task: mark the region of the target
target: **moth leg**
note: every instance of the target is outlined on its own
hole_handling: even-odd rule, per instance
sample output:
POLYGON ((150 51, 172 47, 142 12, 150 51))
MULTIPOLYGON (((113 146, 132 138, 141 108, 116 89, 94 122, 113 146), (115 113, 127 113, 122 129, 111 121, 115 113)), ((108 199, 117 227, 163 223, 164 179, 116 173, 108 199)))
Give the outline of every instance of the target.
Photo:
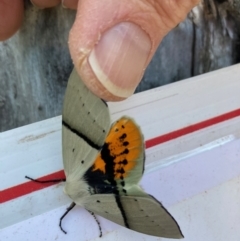
POLYGON ((41 181, 36 179, 31 178, 27 176, 25 176, 25 178, 30 180, 34 182, 40 183, 44 183, 59 182, 64 182, 67 180, 65 179, 57 179, 45 180, 41 181))
POLYGON ((94 218, 97 223, 97 226, 98 224, 100 234, 99 237, 102 237, 102 231, 100 223, 96 217, 94 213, 88 210, 87 210, 94 218))
POLYGON ((70 206, 69 206, 65 212, 61 217, 59 222, 59 226, 62 232, 66 234, 68 233, 62 228, 62 221, 65 216, 74 208, 76 204, 73 202, 72 202, 70 206))

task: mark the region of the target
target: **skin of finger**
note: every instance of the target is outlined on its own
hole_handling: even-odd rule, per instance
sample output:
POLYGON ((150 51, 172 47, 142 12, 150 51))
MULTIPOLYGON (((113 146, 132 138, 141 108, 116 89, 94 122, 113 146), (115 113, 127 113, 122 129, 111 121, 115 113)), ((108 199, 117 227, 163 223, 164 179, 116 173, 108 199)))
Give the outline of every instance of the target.
POLYGON ((63 0, 62 3, 63 7, 70 9, 75 9, 73 10, 77 9, 78 1, 79 0, 63 0))
POLYGON ((49 8, 57 6, 61 3, 61 0, 29 0, 31 1, 33 5, 37 6, 39 8, 43 8, 41 9, 48 8, 49 8))
POLYGON ((23 0, 17 0, 13 1, 5 0, 0 0, 0 41, 1 41, 5 40, 11 37, 20 27, 22 23, 24 14, 24 9, 23 0))
POLYGON ((98 42, 103 32, 121 22, 126 22, 126 21, 134 23, 141 27, 148 35, 152 44, 152 48, 149 54, 147 64, 149 63, 163 37, 180 22, 185 19, 187 13, 200 1, 198 0, 148 0, 123 0, 119 1, 111 0, 81 0, 78 5, 78 9, 76 19, 69 36, 69 46, 71 55, 75 66, 78 72, 89 89, 94 93, 105 100, 114 101, 122 100, 123 99, 113 95, 104 88, 97 79, 92 71, 88 61, 88 57, 94 47, 98 42))

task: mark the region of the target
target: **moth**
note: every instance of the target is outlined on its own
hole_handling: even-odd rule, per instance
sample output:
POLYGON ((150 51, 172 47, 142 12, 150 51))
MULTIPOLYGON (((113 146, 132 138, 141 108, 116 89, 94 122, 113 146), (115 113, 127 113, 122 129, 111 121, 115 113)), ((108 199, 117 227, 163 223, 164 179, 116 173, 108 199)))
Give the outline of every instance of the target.
POLYGON ((62 145, 64 169, 66 177, 66 183, 63 191, 73 200, 73 202, 61 219, 60 226, 63 218, 75 205, 79 205, 83 207, 92 214, 96 214, 134 231, 154 236, 170 238, 184 238, 178 224, 168 211, 163 207, 161 203, 152 196, 146 193, 138 184, 144 172, 145 152, 144 139, 140 128, 131 117, 124 116, 111 125, 109 109, 106 103, 89 91, 80 78, 74 69, 68 82, 64 101, 62 121, 62 145))

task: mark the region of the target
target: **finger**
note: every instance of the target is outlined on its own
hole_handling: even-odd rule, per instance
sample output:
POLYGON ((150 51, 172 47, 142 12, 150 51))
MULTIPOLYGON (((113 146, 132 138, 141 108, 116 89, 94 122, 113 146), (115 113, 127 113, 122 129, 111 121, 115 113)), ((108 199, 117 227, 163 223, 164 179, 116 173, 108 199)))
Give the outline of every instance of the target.
POLYGON ((136 87, 139 83, 145 70, 163 37, 173 28, 186 17, 186 14, 197 4, 198 0, 161 0, 157 1, 147 0, 123 0, 119 1, 113 0, 81 0, 78 5, 76 20, 70 33, 69 40, 69 47, 74 64, 77 70, 90 90, 100 97, 106 100, 122 100, 132 95, 136 87))
POLYGON ((52 1, 48 0, 29 0, 33 3, 32 4, 40 8, 49 8, 54 7, 60 4, 61 2, 61 0, 50 0, 52 1))
POLYGON ((22 23, 23 19, 24 6, 23 5, 23 0, 17 0, 13 1, 5 0, 0 0, 0 41, 6 40, 7 39, 13 35, 20 27, 22 23))
POLYGON ((78 1, 79 0, 62 0, 62 3, 63 7, 70 9, 77 9, 78 1))
POLYGON ((201 1, 199 0, 166 0, 162 1, 158 1, 156 5, 155 6, 158 13, 163 23, 167 28, 167 32, 178 24, 185 19, 188 12, 201 1))

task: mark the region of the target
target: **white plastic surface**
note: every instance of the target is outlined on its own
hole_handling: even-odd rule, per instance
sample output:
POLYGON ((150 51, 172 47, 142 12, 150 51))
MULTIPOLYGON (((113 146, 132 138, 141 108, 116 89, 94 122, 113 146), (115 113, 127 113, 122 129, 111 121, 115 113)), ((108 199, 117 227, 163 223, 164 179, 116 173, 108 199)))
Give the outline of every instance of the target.
MULTIPOLYGON (((187 241, 223 241, 227 240, 236 241, 240 240, 240 151, 240 115, 238 115, 172 139, 146 149, 146 169, 141 184, 147 192, 155 196, 165 206, 178 222, 187 241)), ((133 117, 141 127, 146 140, 161 136, 233 111, 240 109, 240 66, 236 65, 228 68, 135 95, 126 101, 109 105, 114 120, 125 114, 133 117)), ((62 222, 64 227, 68 232, 67 236, 63 234, 58 227, 59 219, 71 201, 62 191, 62 184, 58 184, 0 204, 0 240, 52 240, 148 240, 166 240, 141 234, 128 230, 98 216, 104 236, 98 239, 99 231, 97 225, 90 214, 79 206, 73 209, 62 222)), ((62 169, 61 144, 61 117, 56 117, 48 120, 5 132, 0 134, 0 190, 4 190, 13 186, 26 182, 24 175, 36 177, 44 176, 62 169)))

